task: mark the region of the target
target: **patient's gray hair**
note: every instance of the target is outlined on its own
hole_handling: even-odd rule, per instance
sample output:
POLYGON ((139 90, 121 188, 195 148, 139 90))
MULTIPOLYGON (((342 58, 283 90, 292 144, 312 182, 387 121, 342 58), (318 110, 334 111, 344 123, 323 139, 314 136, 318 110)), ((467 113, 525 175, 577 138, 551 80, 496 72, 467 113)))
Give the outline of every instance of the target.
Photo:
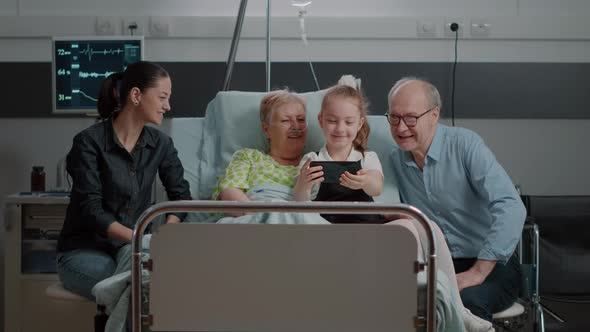
POLYGON ((280 107, 284 105, 293 103, 301 105, 304 111, 306 110, 306 103, 304 99, 297 94, 287 89, 280 90, 275 90, 267 93, 263 98, 260 104, 260 121, 269 124, 270 122, 273 111, 280 107))
POLYGON ((423 90, 426 97, 430 105, 428 108, 441 107, 442 103, 439 91, 434 85, 425 79, 420 78, 412 76, 407 76, 409 77, 404 77, 397 81, 391 89, 388 95, 388 106, 391 107, 392 97, 404 86, 409 83, 418 82, 422 84, 423 90))

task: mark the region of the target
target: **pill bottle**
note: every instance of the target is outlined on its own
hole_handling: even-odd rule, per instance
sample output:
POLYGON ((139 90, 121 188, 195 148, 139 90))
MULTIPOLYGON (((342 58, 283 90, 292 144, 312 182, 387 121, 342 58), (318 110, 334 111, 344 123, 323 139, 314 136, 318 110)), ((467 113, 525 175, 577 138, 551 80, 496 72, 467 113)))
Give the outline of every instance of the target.
POLYGON ((40 166, 33 166, 33 168, 31 174, 31 192, 40 192, 45 191, 45 186, 46 174, 44 170, 44 167, 40 166))

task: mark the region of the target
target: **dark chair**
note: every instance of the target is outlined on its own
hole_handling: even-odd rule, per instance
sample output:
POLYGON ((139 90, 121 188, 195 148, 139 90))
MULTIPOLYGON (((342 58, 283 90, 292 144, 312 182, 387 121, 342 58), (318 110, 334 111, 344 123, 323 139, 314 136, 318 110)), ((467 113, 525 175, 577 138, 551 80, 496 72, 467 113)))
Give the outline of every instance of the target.
POLYGON ((529 196, 529 214, 534 218, 540 229, 540 271, 539 287, 541 304, 547 315, 547 330, 563 332, 568 331, 590 331, 590 321, 587 316, 590 311, 590 236, 590 196, 529 196))
POLYGON ((521 265, 522 272, 522 292, 518 300, 509 308, 493 315, 494 325, 498 332, 507 331, 523 331, 529 323, 529 319, 532 319, 533 332, 545 332, 544 317, 540 302, 539 293, 539 229, 532 218, 527 218, 523 230, 522 236, 517 249, 521 265))

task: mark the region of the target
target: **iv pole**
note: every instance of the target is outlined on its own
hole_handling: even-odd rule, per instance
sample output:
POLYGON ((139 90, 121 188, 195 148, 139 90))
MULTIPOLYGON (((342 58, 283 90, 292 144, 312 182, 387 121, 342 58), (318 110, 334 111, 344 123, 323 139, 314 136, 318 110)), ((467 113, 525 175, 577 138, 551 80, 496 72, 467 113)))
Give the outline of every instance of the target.
POLYGON ((245 11, 247 6, 247 0, 241 0, 236 23, 232 40, 229 56, 227 61, 227 65, 225 75, 223 87, 222 91, 228 91, 234 64, 238 45, 241 34, 241 29, 243 24, 243 20, 245 15, 245 11))
MULTIPOLYGON (((229 86, 234 65, 238 46, 241 36, 241 32, 248 0, 241 0, 238 15, 230 49, 230 52, 228 57, 226 70, 223 87, 223 91, 229 90, 229 86)), ((271 30, 270 15, 270 0, 267 0, 266 21, 266 88, 267 92, 270 91, 270 79, 271 69, 270 56, 271 58, 270 49, 271 30)))
POLYGON ((267 29, 266 34, 266 91, 270 93, 271 64, 270 62, 271 52, 270 46, 271 32, 271 21, 270 23, 271 12, 270 1, 272 0, 267 0, 267 7, 266 18, 267 20, 266 25, 267 29))

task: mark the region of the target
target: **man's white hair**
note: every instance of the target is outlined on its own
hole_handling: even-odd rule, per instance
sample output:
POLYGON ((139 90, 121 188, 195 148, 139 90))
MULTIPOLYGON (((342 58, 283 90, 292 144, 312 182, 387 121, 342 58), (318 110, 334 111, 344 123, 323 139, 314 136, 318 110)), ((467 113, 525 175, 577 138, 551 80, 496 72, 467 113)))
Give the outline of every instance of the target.
POLYGON ((439 91, 433 84, 428 81, 424 79, 412 76, 407 76, 409 77, 404 77, 397 81, 391 89, 388 95, 388 106, 391 108, 392 99, 397 92, 404 86, 409 83, 417 82, 421 83, 425 95, 429 104, 429 109, 432 108, 437 107, 441 108, 442 103, 439 91))

